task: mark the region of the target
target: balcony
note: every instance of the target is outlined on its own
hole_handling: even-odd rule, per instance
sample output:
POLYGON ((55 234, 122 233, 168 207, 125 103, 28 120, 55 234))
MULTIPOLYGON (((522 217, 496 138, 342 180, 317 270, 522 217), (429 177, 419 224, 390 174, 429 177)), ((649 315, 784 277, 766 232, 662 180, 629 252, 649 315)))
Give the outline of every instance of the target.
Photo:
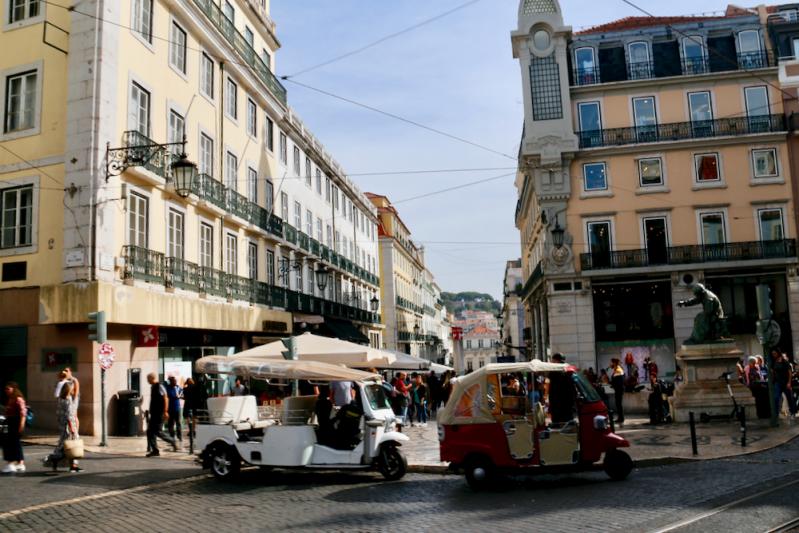
POLYGON ((288 224, 284 223, 283 226, 285 234, 285 240, 292 244, 297 244, 297 229, 292 226, 288 224))
POLYGON ((163 280, 165 275, 164 266, 164 254, 141 247, 129 245, 123 248, 123 256, 125 260, 125 266, 124 277, 127 279, 134 278, 157 282, 163 280))
POLYGON ((286 90, 243 36, 238 31, 230 20, 223 14, 218 5, 211 0, 193 0, 197 6, 220 32, 243 60, 256 74, 272 93, 283 105, 287 105, 287 97, 286 90))
POLYGON ((595 148, 645 143, 666 142, 730 136, 787 132, 785 116, 780 114, 717 119, 705 121, 670 123, 647 126, 643 126, 585 131, 577 132, 581 148, 595 148))
POLYGON ((626 63, 625 68, 616 65, 600 66, 588 68, 574 68, 572 72, 572 83, 576 86, 587 86, 605 83, 696 75, 723 72, 752 70, 778 66, 774 53, 763 51, 742 53, 733 56, 717 55, 690 58, 670 59, 657 62, 653 61, 626 63))
POLYGON ((299 247, 307 252, 310 252, 310 239, 308 235, 300 231, 298 234, 298 243, 299 247))
POLYGON ((128 156, 130 165, 138 166, 142 166, 151 172, 167 180, 171 179, 171 164, 176 157, 172 152, 164 148, 160 147, 158 143, 136 130, 129 130, 124 132, 122 141, 124 146, 130 149, 128 156))
POLYGON ((612 251, 607 253, 586 253, 580 255, 582 271, 633 268, 640 268, 664 265, 686 265, 707 263, 796 258, 796 239, 761 241, 669 247, 659 251, 643 249, 612 251))
POLYGON ((223 184, 207 174, 198 174, 196 178, 193 182, 192 192, 198 196, 198 198, 222 209, 226 209, 226 199, 225 188, 223 184))
POLYGON ((197 264, 174 257, 166 257, 166 287, 174 287, 187 290, 201 291, 201 269, 197 264))
POLYGON ((227 202, 226 210, 230 213, 248 222, 253 220, 253 211, 252 206, 255 205, 251 202, 243 195, 230 188, 225 188, 226 204, 227 202))

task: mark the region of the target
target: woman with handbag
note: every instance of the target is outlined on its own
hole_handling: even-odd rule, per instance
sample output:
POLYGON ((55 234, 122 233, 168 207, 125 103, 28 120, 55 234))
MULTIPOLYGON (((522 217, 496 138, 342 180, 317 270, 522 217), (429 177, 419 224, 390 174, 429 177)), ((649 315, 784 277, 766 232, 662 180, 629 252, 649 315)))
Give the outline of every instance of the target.
POLYGON ((21 435, 25 427, 27 411, 26 403, 16 382, 8 382, 5 386, 4 390, 7 401, 5 415, 8 428, 8 432, 3 444, 3 452, 4 458, 7 462, 6 466, 2 469, 2 473, 6 474, 15 473, 22 473, 26 470, 21 440, 21 435))
POLYGON ((45 463, 51 465, 55 471, 59 462, 65 458, 70 460, 70 472, 80 472, 77 459, 83 456, 82 442, 78 434, 79 426, 77 415, 77 401, 73 391, 74 384, 68 381, 62 385, 59 395, 57 406, 57 420, 61 431, 58 443, 53 453, 45 458, 45 463))

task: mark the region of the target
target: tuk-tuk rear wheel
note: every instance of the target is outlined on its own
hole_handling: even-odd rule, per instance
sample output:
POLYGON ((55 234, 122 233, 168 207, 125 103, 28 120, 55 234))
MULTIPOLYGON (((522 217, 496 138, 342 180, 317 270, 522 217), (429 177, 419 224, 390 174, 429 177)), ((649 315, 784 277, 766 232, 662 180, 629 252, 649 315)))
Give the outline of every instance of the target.
POLYGON ((603 464, 604 470, 609 477, 616 481, 620 481, 626 479, 632 470, 634 465, 632 459, 626 452, 616 449, 606 452, 603 464))
POLYGON ((405 475, 407 468, 407 460, 397 447, 392 445, 384 445, 381 450, 378 462, 378 469, 385 479, 391 481, 400 479, 405 475))
POLYGON ((220 443, 213 446, 209 454, 210 470, 216 479, 225 481, 235 478, 239 473, 241 465, 241 460, 236 450, 230 445, 220 443))
POLYGON ((494 482, 495 474, 494 466, 488 458, 482 457, 475 457, 468 460, 464 467, 466 481, 470 488, 476 491, 482 490, 489 487, 494 482))

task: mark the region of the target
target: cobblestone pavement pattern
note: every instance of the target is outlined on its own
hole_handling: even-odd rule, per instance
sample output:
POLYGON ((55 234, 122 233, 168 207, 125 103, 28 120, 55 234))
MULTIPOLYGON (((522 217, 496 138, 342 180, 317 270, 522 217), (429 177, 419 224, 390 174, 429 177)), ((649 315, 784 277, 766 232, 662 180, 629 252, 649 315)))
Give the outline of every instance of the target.
POLYGON ((474 494, 460 476, 412 474, 397 482, 385 482, 376 474, 245 470, 236 484, 222 484, 209 477, 189 478, 179 483, 105 495, 97 492, 136 485, 118 483, 117 477, 148 483, 199 473, 185 461, 122 459, 106 456, 85 461, 87 473, 49 477, 36 470, 18 478, 0 480, 6 494, 1 501, 4 510, 19 509, 43 501, 38 494, 59 487, 60 493, 49 496, 52 502, 94 493, 89 499, 66 505, 54 504, 14 515, 0 514, 0 531, 63 531, 66 523, 73 531, 129 531, 163 527, 196 531, 428 531, 527 531, 624 530, 628 532, 656 530, 736 500, 788 483, 792 485, 685 526, 681 531, 762 531, 799 516, 796 494, 799 487, 799 440, 774 450, 737 458, 637 469, 626 482, 611 482, 601 473, 510 479, 499 490, 474 494), (159 468, 152 478, 145 479, 142 468, 159 468))

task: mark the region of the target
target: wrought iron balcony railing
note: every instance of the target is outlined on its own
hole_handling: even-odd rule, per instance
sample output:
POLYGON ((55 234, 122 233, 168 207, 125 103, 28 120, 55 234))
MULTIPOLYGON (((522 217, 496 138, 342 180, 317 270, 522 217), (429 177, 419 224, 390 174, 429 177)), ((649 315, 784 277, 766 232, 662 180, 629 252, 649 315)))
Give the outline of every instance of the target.
POLYGON ((297 244, 297 230, 291 225, 284 222, 283 225, 284 230, 285 240, 293 244, 297 244))
POLYGON ((156 282, 163 281, 165 277, 164 264, 164 254, 142 247, 130 245, 123 246, 123 255, 125 262, 124 275, 125 279, 129 279, 133 278, 156 282))
POLYGON ((286 105, 287 101, 286 90, 276 77, 270 70, 242 34, 238 32, 234 25, 222 12, 218 5, 213 0, 194 0, 194 2, 226 39, 245 62, 256 74, 282 104, 286 105))
POLYGON ((222 209, 226 209, 226 195, 224 185, 209 175, 205 174, 198 174, 193 182, 193 188, 192 192, 201 199, 222 209))
POLYGON ((196 264, 179 258, 171 257, 166 257, 166 286, 189 290, 199 291, 201 288, 201 272, 200 267, 196 264))
POLYGON ((594 85, 603 83, 704 74, 742 70, 751 70, 777 66, 777 62, 774 53, 766 51, 756 51, 737 54, 732 56, 718 55, 689 58, 682 58, 678 63, 676 60, 633 62, 626 64, 626 68, 603 68, 599 66, 586 68, 582 67, 574 68, 572 74, 573 85, 580 86, 594 85))
POLYGON ((310 239, 308 235, 299 230, 297 239, 299 247, 306 251, 310 251, 310 239))
POLYGON ((704 121, 656 124, 658 125, 607 129, 577 132, 581 148, 593 148, 645 143, 664 142, 730 136, 783 132, 787 131, 786 126, 785 116, 780 114, 717 119, 704 121))
POLYGON ((796 258, 796 239, 777 240, 684 246, 676 246, 658 249, 648 249, 622 250, 603 253, 585 253, 580 256, 582 270, 594 270, 636 268, 663 265, 684 265, 714 262, 721 262, 796 258))

